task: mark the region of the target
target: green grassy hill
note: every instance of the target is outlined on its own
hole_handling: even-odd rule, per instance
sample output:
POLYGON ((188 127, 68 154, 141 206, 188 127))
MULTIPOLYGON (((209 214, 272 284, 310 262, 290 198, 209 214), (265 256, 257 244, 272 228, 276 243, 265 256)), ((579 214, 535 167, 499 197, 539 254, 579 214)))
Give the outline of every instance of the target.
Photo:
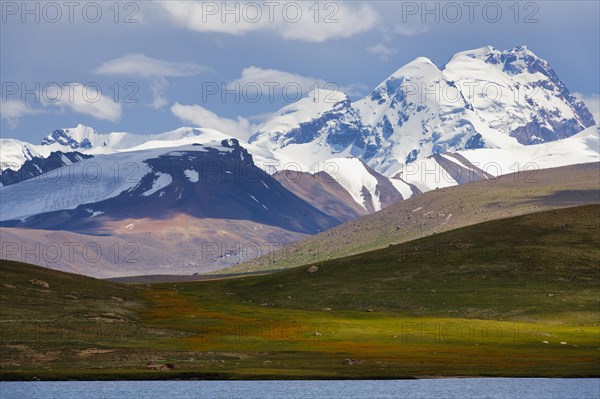
POLYGON ((363 254, 302 267, 273 274, 209 281, 129 286, 53 271, 16 262, 0 261, 0 314, 1 318, 0 379, 49 379, 292 378, 393 378, 431 376, 600 376, 600 332, 598 283, 600 256, 599 205, 588 205, 487 222, 363 254), (319 267, 313 274, 306 271, 312 266, 319 267))
POLYGON ((589 205, 498 220, 467 227, 374 251, 315 264, 319 270, 309 274, 307 266, 260 277, 222 281, 220 286, 240 298, 276 307, 314 310, 329 307, 336 310, 389 311, 421 316, 451 316, 472 318, 530 320, 551 318, 557 321, 596 324, 600 322, 598 307, 600 260, 600 205, 589 205))
POLYGON ((291 268, 318 261, 324 261, 384 248, 391 244, 405 243, 420 238, 484 222, 549 210, 600 203, 600 190, 598 184, 600 162, 509 174, 494 179, 431 191, 398 203, 373 214, 362 217, 274 251, 261 257, 224 269, 220 273, 227 274, 291 268))

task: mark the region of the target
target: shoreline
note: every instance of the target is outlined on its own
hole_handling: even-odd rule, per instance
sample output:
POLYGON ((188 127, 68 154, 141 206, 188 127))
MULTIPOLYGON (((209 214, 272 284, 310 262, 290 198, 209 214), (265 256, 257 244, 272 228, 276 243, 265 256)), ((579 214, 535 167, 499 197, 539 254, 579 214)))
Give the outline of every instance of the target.
POLYGON ((245 381, 306 381, 373 380, 416 380, 449 379, 465 379, 488 378, 501 379, 506 378, 529 379, 600 379, 600 373, 596 375, 531 375, 527 376, 511 375, 488 375, 484 373, 480 375, 427 375, 405 376, 371 376, 367 375, 355 376, 343 376, 337 377, 316 375, 312 376, 287 376, 267 374, 263 375, 243 375, 231 373, 194 372, 166 373, 138 373, 141 374, 112 372, 104 374, 100 373, 90 373, 76 374, 56 372, 49 373, 48 372, 8 372, 0 373, 0 382, 29 382, 52 381, 56 382, 113 381, 245 381))

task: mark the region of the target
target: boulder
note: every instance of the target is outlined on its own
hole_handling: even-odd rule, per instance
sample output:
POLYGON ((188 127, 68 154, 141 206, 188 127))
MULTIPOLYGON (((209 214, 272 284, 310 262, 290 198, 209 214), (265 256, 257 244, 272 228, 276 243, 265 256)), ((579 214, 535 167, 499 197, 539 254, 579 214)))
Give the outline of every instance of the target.
POLYGON ((43 280, 33 279, 29 281, 31 282, 31 284, 37 287, 44 289, 49 289, 49 284, 43 280))

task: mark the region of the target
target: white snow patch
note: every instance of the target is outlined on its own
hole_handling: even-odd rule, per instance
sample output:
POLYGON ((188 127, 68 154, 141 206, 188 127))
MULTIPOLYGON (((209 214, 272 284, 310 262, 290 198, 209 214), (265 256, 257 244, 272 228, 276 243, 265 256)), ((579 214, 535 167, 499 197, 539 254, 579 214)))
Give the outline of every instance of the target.
POLYGON ((145 196, 149 196, 171 184, 173 180, 172 179, 171 175, 158 172, 156 172, 156 175, 158 177, 154 180, 152 188, 148 190, 141 195, 145 196))
POLYGON ((357 158, 333 158, 318 164, 318 171, 323 171, 327 173, 343 187, 344 187, 357 203, 367 210, 367 205, 363 193, 363 187, 370 193, 374 210, 378 212, 381 208, 381 203, 377 188, 378 182, 376 177, 372 175, 363 162, 357 158))
POLYGON ((456 180, 443 168, 437 162, 434 158, 427 158, 425 159, 420 159, 407 165, 405 170, 402 174, 402 179, 408 183, 413 185, 423 192, 429 191, 438 188, 443 188, 457 185, 456 180))
POLYGON ((402 180, 394 178, 389 178, 390 181, 402 196, 403 199, 409 199, 413 194, 412 187, 402 180))
POLYGON ((565 139, 534 145, 516 147, 509 149, 487 149, 467 150, 458 152, 477 167, 494 176, 512 173, 519 171, 533 171, 539 169, 551 168, 575 164, 595 162, 600 161, 600 154, 599 150, 600 140, 599 125, 595 125, 575 135, 565 139))
POLYGON ((35 179, 30 179, 16 184, 5 186, 0 189, 0 220, 14 220, 42 213, 66 209, 74 209, 80 205, 96 202, 112 198, 138 185, 143 176, 150 172, 149 166, 142 161, 153 156, 147 152, 140 151, 135 153, 104 155, 95 157, 42 174, 35 179), (135 168, 125 169, 123 165, 135 165, 135 168), (115 172, 115 165, 119 165, 120 169, 115 172), (27 201, 22 200, 27 197, 27 201))
POLYGON ((196 170, 190 169, 186 169, 184 172, 184 173, 189 180, 190 182, 195 183, 199 181, 199 174, 196 170))

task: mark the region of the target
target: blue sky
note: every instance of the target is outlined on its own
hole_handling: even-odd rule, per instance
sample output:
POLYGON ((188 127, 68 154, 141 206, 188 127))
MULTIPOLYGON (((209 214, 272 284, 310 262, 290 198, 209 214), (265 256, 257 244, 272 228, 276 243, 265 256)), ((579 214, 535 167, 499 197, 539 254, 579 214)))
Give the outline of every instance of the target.
POLYGON ((600 1, 486 2, 428 2, 424 7, 422 2, 255 2, 251 3, 193 2, 119 2, 77 2, 71 9, 62 2, 30 2, 26 11, 22 2, 3 1, 0 43, 2 94, 0 126, 3 138, 15 138, 36 143, 56 128, 87 124, 100 132, 123 131, 146 134, 171 130, 184 125, 201 125, 231 131, 243 137, 264 117, 310 89, 332 83, 355 99, 361 97, 401 66, 419 56, 426 56, 441 67, 455 52, 490 45, 500 49, 508 49, 525 44, 535 53, 549 62, 569 89, 597 110, 600 87, 600 1), (262 98, 254 102, 257 86, 261 90, 262 98), (287 99, 282 96, 282 86, 288 90, 287 99))

